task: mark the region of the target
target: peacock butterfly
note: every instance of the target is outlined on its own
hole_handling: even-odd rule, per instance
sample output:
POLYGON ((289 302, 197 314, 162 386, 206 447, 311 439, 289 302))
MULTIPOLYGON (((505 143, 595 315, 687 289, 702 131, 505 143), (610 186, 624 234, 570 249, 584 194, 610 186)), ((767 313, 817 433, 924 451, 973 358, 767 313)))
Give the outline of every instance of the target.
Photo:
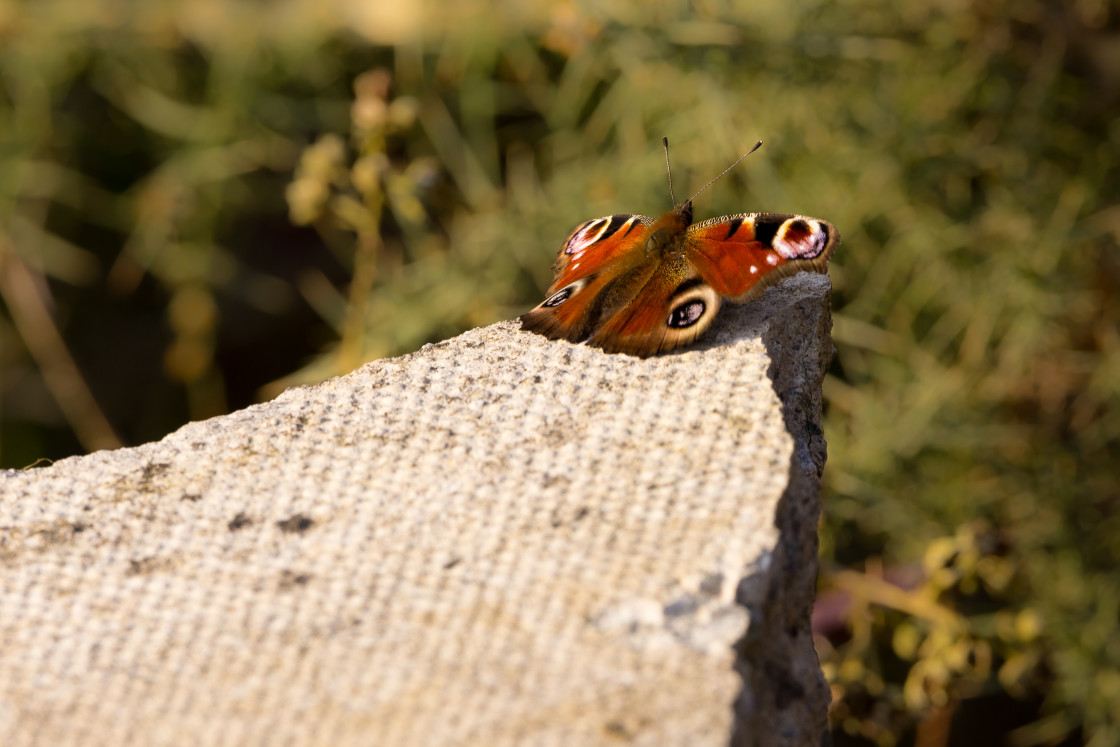
MULTIPOLYGON (((709 329, 724 299, 739 304, 758 297, 764 289, 784 277, 802 271, 827 273, 830 258, 840 240, 837 229, 825 221, 795 214, 769 213, 744 213, 692 223, 692 200, 714 182, 715 178, 691 198, 658 218, 620 213, 583 222, 568 237, 554 262, 554 278, 542 303, 521 317, 522 328, 551 338, 582 342, 610 351, 645 357, 689 344, 709 329)), ((761 141, 723 173, 761 146, 761 141)), ((669 142, 663 138, 667 168, 669 142)))

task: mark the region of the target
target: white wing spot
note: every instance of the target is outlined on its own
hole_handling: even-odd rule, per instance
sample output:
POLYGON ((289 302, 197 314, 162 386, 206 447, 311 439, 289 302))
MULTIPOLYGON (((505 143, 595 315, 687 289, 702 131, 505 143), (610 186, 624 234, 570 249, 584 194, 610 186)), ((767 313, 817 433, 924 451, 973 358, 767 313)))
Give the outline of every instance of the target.
POLYGON ((774 253, 766 254, 766 259, 767 263, 773 266, 778 264, 779 260, 778 255, 774 253))
POLYGON ((749 269, 751 274, 757 274, 758 270, 757 266, 753 265, 751 265, 749 269))

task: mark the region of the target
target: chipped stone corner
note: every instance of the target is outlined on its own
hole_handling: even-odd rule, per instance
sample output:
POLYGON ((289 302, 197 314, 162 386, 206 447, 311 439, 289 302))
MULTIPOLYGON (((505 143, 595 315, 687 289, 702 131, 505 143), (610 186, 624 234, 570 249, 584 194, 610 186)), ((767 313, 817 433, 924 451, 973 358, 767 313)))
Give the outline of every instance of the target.
POLYGON ((740 582, 737 601, 752 612, 752 625, 736 644, 736 666, 745 684, 736 704, 736 722, 730 743, 735 747, 782 745, 813 746, 831 744, 827 716, 831 696, 814 647, 810 622, 816 591, 819 544, 817 530, 821 512, 820 487, 827 454, 821 428, 823 376, 835 353, 831 337, 832 318, 827 297, 804 297, 787 306, 787 319, 795 329, 784 329, 779 337, 772 328, 763 336, 771 361, 768 373, 781 400, 783 417, 794 443, 787 486, 777 507, 776 522, 780 536, 772 554, 761 557, 758 565, 775 566, 777 573, 766 573, 764 568, 751 569, 740 582))

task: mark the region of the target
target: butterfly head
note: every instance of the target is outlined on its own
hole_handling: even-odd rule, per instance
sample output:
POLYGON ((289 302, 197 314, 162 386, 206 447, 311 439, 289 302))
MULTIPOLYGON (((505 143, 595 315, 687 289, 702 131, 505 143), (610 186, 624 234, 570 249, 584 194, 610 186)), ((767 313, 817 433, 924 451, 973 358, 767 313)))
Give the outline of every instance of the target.
POLYGON ((673 212, 679 219, 683 223, 683 227, 686 228, 692 224, 693 220, 693 213, 692 200, 690 199, 675 206, 673 212))
POLYGON ((690 200, 683 203, 677 204, 672 211, 664 214, 650 226, 645 245, 645 254, 662 259, 673 254, 679 254, 683 248, 681 238, 692 222, 692 204, 690 200))

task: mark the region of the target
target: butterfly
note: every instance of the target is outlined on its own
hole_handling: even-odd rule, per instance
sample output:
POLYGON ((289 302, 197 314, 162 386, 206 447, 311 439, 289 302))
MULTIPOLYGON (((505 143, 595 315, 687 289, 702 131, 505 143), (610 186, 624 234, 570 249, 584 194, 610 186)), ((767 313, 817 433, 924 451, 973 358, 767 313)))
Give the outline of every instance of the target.
MULTIPOLYGON (((544 302, 520 317, 523 329, 552 338, 584 343, 608 351, 646 357, 692 343, 710 328, 724 300, 741 304, 757 297, 781 278, 803 271, 827 273, 829 262, 841 236, 829 222, 796 214, 746 213, 715 218, 693 224, 692 201, 718 178, 659 218, 628 214, 618 214, 589 220, 576 227, 565 241, 553 266, 554 276, 544 302)), ((761 141, 726 170, 724 174, 761 145, 761 141)), ((669 142, 663 137, 667 168, 669 142)))

